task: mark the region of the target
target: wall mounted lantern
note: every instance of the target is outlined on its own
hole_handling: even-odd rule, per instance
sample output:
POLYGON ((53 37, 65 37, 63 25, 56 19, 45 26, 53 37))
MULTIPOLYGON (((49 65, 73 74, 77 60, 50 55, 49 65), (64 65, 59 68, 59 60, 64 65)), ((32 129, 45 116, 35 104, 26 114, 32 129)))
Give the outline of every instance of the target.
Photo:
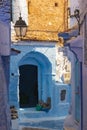
POLYGON ((79 9, 75 9, 74 12, 74 14, 72 16, 70 8, 68 8, 68 14, 70 18, 71 18, 75 17, 77 21, 78 25, 78 30, 79 28, 78 35, 80 35, 80 13, 79 9))
POLYGON ((27 25, 25 21, 23 19, 22 21, 21 13, 19 19, 20 20, 17 20, 14 27, 16 35, 21 41, 22 39, 26 34, 27 30, 27 25))

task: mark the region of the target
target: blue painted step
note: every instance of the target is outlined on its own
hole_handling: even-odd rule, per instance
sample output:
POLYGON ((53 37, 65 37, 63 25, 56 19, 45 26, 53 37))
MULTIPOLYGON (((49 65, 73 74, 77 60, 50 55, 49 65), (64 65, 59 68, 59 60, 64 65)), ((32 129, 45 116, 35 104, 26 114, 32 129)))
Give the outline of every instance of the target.
POLYGON ((23 117, 28 118, 37 118, 44 117, 48 116, 48 113, 44 111, 38 111, 34 108, 27 108, 25 109, 20 109, 19 112, 19 117, 21 118, 25 118, 23 117))
POLYGON ((34 108, 28 108, 26 109, 20 109, 19 112, 19 124, 20 128, 26 128, 24 127, 29 128, 30 127, 34 128, 34 127, 47 129, 52 130, 62 130, 63 128, 64 118, 56 117, 51 117, 49 116, 50 114, 46 112, 42 111, 36 111, 36 109, 34 108))

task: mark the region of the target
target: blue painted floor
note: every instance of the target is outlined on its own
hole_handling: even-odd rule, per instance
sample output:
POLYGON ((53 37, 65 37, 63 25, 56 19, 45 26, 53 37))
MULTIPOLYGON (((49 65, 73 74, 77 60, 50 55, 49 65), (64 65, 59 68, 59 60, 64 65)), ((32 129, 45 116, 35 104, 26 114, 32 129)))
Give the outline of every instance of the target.
POLYGON ((20 130, 22 130, 22 128, 32 128, 30 127, 35 128, 42 128, 52 130, 63 130, 63 125, 65 117, 58 117, 46 116, 46 112, 41 111, 37 111, 33 109, 20 109, 19 112, 19 118, 20 116, 19 122, 19 126, 20 130))

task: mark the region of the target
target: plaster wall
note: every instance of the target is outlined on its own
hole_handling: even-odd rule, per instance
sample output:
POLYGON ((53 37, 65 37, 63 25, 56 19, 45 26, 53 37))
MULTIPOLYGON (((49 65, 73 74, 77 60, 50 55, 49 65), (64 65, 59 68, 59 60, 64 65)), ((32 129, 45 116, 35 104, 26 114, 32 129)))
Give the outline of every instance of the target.
MULTIPOLYGON (((69 3, 68 7, 69 6, 71 11, 71 15, 75 15, 74 14, 75 9, 79 9, 79 0, 73 1, 74 0, 69 0, 68 4, 69 3)), ((77 24, 77 21, 75 17, 73 17, 69 19, 69 28, 71 28, 77 24)))
POLYGON ((82 53, 83 55, 83 46, 82 48, 83 42, 84 40, 82 36, 81 35, 79 36, 75 39, 70 41, 70 50, 72 50, 74 56, 74 60, 72 65, 74 65, 74 73, 72 73, 72 78, 70 79, 74 79, 71 81, 73 81, 71 85, 72 86, 73 84, 74 88, 73 90, 72 88, 72 95, 73 93, 72 98, 73 98, 72 102, 72 105, 71 110, 72 110, 70 115, 69 115, 65 121, 67 125, 68 126, 64 129, 66 130, 69 128, 67 127, 73 128, 75 130, 81 129, 82 130, 85 126, 83 128, 83 83, 84 85, 83 80, 84 82, 83 78, 84 73, 83 69, 84 70, 82 66, 83 57, 82 53), (72 125, 73 123, 73 127, 72 125), (77 43, 79 44, 76 44, 77 43))
POLYGON ((20 15, 20 12, 22 17, 26 22, 28 25, 28 13, 27 4, 26 0, 22 0, 22 3, 21 0, 13 0, 12 3, 12 17, 13 19, 12 20, 14 24, 18 19, 20 15))
POLYGON ((85 65, 83 65, 83 93, 82 97, 83 103, 83 112, 82 110, 83 116, 83 123, 82 121, 83 125, 82 128, 83 126, 84 130, 86 130, 87 128, 87 122, 86 124, 87 119, 87 115, 85 114, 87 111, 86 109, 87 105, 86 103, 87 99, 86 92, 87 94, 87 86, 86 88, 87 82, 86 78, 87 76, 87 66, 85 65), (85 95, 85 96, 84 97, 84 95, 85 95))
POLYGON ((87 3, 87 1, 85 0, 79 0, 80 10, 80 11, 82 14, 82 15, 87 12, 87 7, 86 9, 87 3))
POLYGON ((8 68, 9 64, 7 64, 8 63, 4 61, 5 58, 6 60, 6 61, 10 58, 5 56, 3 57, 4 56, 1 57, 0 55, 0 129, 3 130, 1 129, 7 130, 11 130, 11 124, 10 113, 8 99, 8 79, 9 81, 8 76, 8 68), (5 63, 8 65, 3 66, 3 60, 4 62, 5 63), (6 71, 5 73, 3 72, 6 71))
POLYGON ((83 53, 82 68, 82 93, 81 97, 82 103, 82 116, 81 125, 81 129, 86 130, 87 128, 87 122, 86 124, 87 120, 87 117, 85 113, 87 112, 86 107, 87 109, 86 99, 87 101, 87 95, 86 97, 87 93, 86 95, 87 91, 87 78, 86 80, 87 74, 87 67, 86 63, 87 65, 86 60, 86 40, 87 42, 86 38, 87 28, 86 30, 87 26, 87 1, 85 0, 79 0, 80 5, 80 9, 81 17, 80 17, 82 25, 81 23, 81 33, 83 37, 83 43, 82 41, 83 49, 83 53))
POLYGON ((8 89, 9 83, 9 66, 10 56, 9 58, 10 52, 10 32, 9 28, 10 22, 9 24, 10 20, 10 0, 8 0, 2 1, 4 0, 0 1, 0 129, 3 130, 11 130, 11 122, 10 113, 9 104, 8 95, 9 87, 8 89))
POLYGON ((6 25, 6 23, 9 24, 10 20, 10 0, 2 0, 2 2, 0 2, 0 21, 4 22, 6 25))
POLYGON ((72 73, 77 69, 75 67, 76 63, 76 59, 73 53, 69 51, 69 57, 71 60, 71 85, 72 89, 71 98, 72 96, 70 108, 70 114, 71 112, 74 119, 75 116, 75 90, 76 84, 75 77, 75 73, 72 73))
POLYGON ((87 1, 85 0, 84 1, 80 0, 80 10, 82 15, 81 16, 81 21, 83 21, 83 23, 81 27, 81 31, 83 36, 84 41, 83 42, 83 63, 82 67, 83 65, 82 70, 83 68, 82 75, 83 79, 82 92, 82 121, 81 125, 84 130, 86 130, 87 129, 87 125, 86 121, 87 123, 87 118, 86 114, 85 114, 87 110, 86 111, 87 103, 86 105, 87 95, 86 97, 87 90, 86 83, 87 85, 87 80, 86 79, 87 75, 87 71, 86 58, 86 39, 85 41, 86 37, 87 29, 86 31, 87 25, 87 18, 84 16, 87 16, 87 7, 86 9, 87 5, 87 1))
MULTIPOLYGON (((69 114, 66 118, 64 124, 64 129, 66 130, 71 129, 75 130, 79 129, 79 125, 81 125, 79 123, 75 123, 76 117, 76 116, 79 117, 82 115, 79 115, 80 113, 80 108, 78 108, 78 113, 76 113, 76 96, 77 88, 75 87, 80 86, 80 84, 81 80, 79 83, 78 69, 79 65, 78 67, 78 59, 76 55, 72 50, 71 52, 71 48, 69 52, 68 50, 68 58, 70 58, 71 64, 71 102, 69 110, 69 114)), ((78 100, 80 100, 79 98, 78 100)))

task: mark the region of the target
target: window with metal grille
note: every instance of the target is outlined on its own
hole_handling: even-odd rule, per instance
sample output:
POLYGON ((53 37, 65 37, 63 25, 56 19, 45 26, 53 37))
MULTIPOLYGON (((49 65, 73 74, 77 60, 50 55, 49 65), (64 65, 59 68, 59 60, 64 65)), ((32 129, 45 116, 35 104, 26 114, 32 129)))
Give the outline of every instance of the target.
POLYGON ((61 90, 60 98, 62 102, 63 101, 66 99, 66 90, 61 90))

